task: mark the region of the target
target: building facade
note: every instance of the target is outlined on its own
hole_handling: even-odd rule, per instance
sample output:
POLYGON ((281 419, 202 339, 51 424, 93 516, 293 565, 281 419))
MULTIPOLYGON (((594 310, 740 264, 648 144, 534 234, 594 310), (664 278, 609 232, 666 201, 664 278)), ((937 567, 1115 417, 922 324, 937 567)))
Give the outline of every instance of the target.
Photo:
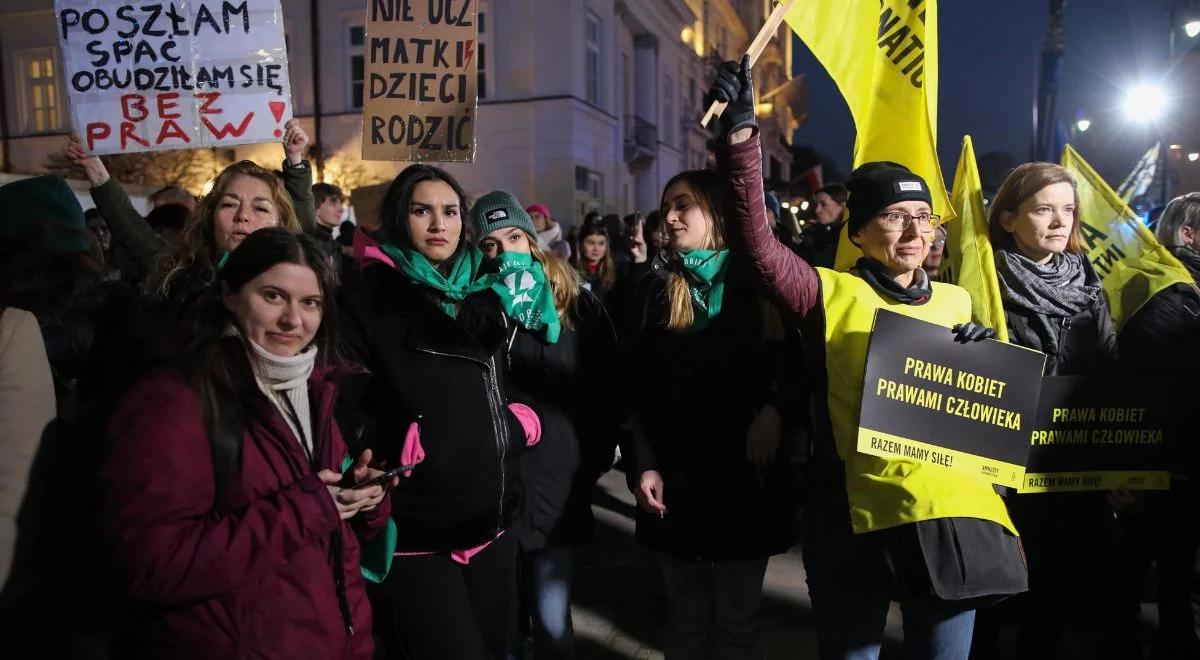
MULTIPOLYGON (((509 190, 525 203, 545 203, 564 224, 574 224, 587 212, 618 213, 656 209, 664 183, 680 170, 703 167, 711 161, 710 133, 698 125, 715 61, 740 58, 770 12, 772 0, 478 0, 479 103, 474 164, 446 164, 473 197, 496 188, 509 190)), ((407 163, 360 161, 366 4, 363 0, 281 0, 286 27, 294 109, 320 150, 321 176, 349 187, 389 180, 407 163)), ((64 149, 70 121, 51 0, 7 0, 0 12, 0 75, 4 93, 0 105, 0 169, 14 174, 43 172, 51 155, 64 149)), ((789 137, 797 123, 795 101, 800 83, 790 72, 792 35, 785 25, 759 60, 754 73, 760 96, 775 93, 759 105, 766 175, 787 182, 791 160, 789 137)), ((250 159, 277 168, 282 155, 278 145, 262 144, 228 148, 226 157, 250 159)))

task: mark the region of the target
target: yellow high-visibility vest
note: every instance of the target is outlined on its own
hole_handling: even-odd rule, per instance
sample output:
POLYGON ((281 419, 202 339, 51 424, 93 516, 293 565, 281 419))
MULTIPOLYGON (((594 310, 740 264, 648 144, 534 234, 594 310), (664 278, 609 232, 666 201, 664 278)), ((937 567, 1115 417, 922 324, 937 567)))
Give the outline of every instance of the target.
POLYGON ((818 268, 825 319, 825 345, 828 386, 827 403, 837 452, 844 464, 852 530, 858 534, 920 521, 952 517, 977 518, 996 522, 1016 534, 1005 505, 990 483, 943 468, 900 458, 885 459, 856 452, 856 445, 868 344, 877 308, 881 308, 947 327, 971 321, 971 298, 964 288, 934 281, 931 298, 922 305, 909 305, 880 294, 867 281, 852 273, 818 268))

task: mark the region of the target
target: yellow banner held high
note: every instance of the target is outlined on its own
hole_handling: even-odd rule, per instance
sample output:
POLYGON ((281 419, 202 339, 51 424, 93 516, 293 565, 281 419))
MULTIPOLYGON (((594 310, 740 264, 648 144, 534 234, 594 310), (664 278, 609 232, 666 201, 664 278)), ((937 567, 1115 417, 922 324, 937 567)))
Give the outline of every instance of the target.
POLYGON ((947 230, 946 252, 939 278, 964 288, 971 294, 973 319, 979 324, 995 329, 1000 341, 1009 341, 993 253, 989 237, 982 187, 971 136, 964 136, 960 158, 957 166, 950 199, 958 217, 945 225, 947 230))
MULTIPOLYGON (((839 87, 851 111, 857 130, 852 166, 872 161, 890 161, 901 163, 925 179, 932 192, 934 212, 951 219, 954 215, 941 173, 936 148, 938 81, 938 16, 936 0, 800 0, 788 11, 785 20, 824 66, 839 87)), ((839 271, 852 266, 861 254, 849 241, 843 229, 835 266, 839 271)))
POLYGON ((1154 295, 1172 285, 1181 283, 1195 286, 1193 280, 1184 266, 1161 244, 1128 206, 1069 144, 1063 152, 1062 165, 1076 175, 1079 199, 1078 215, 1089 259, 1100 276, 1117 331, 1154 295))

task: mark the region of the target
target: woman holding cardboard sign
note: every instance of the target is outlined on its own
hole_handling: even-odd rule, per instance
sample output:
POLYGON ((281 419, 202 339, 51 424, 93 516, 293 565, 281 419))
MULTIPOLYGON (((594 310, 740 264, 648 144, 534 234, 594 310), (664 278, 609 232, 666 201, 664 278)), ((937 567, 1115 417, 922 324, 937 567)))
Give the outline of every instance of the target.
POLYGON ((1026 574, 1012 523, 1003 502, 991 486, 977 479, 902 459, 882 459, 855 451, 866 355, 865 336, 870 333, 876 310, 884 309, 953 328, 961 342, 990 337, 991 331, 971 323, 971 302, 966 290, 929 280, 922 269, 939 218, 932 213, 930 190, 923 179, 896 163, 869 163, 857 168, 848 184, 849 235, 865 256, 846 273, 812 267, 773 237, 765 217, 759 140, 754 119, 753 87, 747 62, 722 64, 709 98, 730 102, 721 122, 717 164, 734 189, 727 217, 735 251, 741 251, 760 279, 783 302, 803 328, 816 397, 810 520, 804 551, 822 659, 878 657, 890 600, 901 602, 909 657, 947 659, 968 657, 976 606, 1026 590, 1026 574))
MULTIPOLYGON (((1071 172, 1053 163, 1035 162, 1018 166, 1001 185, 989 210, 989 236, 995 251, 995 263, 1010 342, 1045 353, 1047 376, 1101 376, 1114 370, 1117 360, 1117 342, 1110 311, 1098 276, 1089 262, 1078 215, 1079 198, 1071 172)), ((1104 658, 1140 658, 1140 646, 1137 619, 1137 586, 1130 561, 1120 561, 1119 528, 1113 514, 1129 510, 1137 501, 1127 493, 1082 492, 1078 493, 1023 493, 1010 499, 1010 510, 1022 533, 1029 566, 1030 592, 982 622, 976 657, 988 657, 997 620, 1011 611, 1019 621, 1018 649, 1022 657, 1055 657, 1063 628, 1083 626, 1097 630, 1106 638, 1104 658)))

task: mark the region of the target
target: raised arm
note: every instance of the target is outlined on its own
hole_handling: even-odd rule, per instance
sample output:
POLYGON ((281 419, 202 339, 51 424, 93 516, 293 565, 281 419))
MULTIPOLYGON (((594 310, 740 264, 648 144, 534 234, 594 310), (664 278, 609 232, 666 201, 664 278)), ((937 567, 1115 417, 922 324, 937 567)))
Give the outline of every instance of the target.
POLYGON ((775 293, 790 310, 802 316, 806 315, 820 302, 819 279, 814 268, 789 249, 773 235, 767 220, 763 188, 761 147, 754 115, 753 87, 748 61, 744 58, 741 64, 726 62, 719 67, 717 79, 708 97, 730 103, 719 120, 720 124, 717 150, 718 170, 728 178, 732 193, 726 211, 726 222, 733 249, 745 256, 762 284, 775 293))
POLYGON ((116 180, 112 179, 100 158, 86 152, 75 136, 70 136, 68 143, 67 155, 70 160, 83 168, 91 186, 90 192, 93 200, 108 226, 115 241, 130 251, 147 273, 155 273, 159 256, 169 249, 169 243, 151 227, 133 205, 126 191, 116 180))
POLYGON ((297 119, 293 118, 285 125, 284 145, 285 157, 282 170, 284 186, 292 200, 296 216, 304 233, 316 232, 317 223, 314 197, 312 193, 313 177, 312 170, 308 162, 304 160, 304 152, 309 142, 309 138, 297 119))

